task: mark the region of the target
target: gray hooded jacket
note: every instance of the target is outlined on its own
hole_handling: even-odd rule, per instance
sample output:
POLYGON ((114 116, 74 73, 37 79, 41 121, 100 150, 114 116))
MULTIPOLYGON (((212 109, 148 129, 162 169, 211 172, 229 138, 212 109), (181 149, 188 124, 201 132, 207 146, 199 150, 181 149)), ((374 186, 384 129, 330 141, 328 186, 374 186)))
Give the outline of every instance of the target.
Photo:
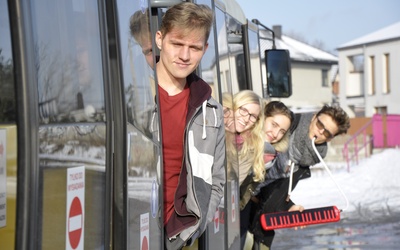
MULTIPOLYGON (((188 106, 188 112, 186 115, 186 125, 184 135, 184 151, 181 172, 174 202, 175 212, 171 217, 165 227, 167 237, 165 241, 167 249, 179 249, 183 246, 192 244, 194 240, 204 232, 208 223, 212 220, 224 194, 224 186, 226 181, 225 172, 225 130, 223 124, 223 109, 221 104, 211 97, 211 87, 195 74, 192 74, 187 77, 187 83, 190 89, 190 94, 188 106)), ((160 138, 160 134, 158 133, 157 108, 155 108, 153 116, 152 128, 155 133, 156 138, 160 138)))

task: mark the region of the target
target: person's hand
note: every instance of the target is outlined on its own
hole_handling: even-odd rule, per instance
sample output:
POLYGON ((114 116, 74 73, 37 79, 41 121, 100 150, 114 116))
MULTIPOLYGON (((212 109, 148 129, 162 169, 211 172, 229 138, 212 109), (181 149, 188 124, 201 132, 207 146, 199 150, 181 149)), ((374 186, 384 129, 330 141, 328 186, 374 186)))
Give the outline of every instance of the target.
POLYGON ((251 200, 255 203, 259 203, 259 199, 255 196, 251 196, 251 200))
MULTIPOLYGON (((292 205, 288 211, 290 212, 297 211, 302 212, 304 211, 304 207, 301 205, 292 205)), ((302 229, 306 227, 307 226, 302 226, 298 227, 294 227, 294 230, 302 229)))
POLYGON ((289 209, 288 211, 290 212, 297 211, 302 212, 304 211, 304 207, 301 205, 292 205, 289 209))

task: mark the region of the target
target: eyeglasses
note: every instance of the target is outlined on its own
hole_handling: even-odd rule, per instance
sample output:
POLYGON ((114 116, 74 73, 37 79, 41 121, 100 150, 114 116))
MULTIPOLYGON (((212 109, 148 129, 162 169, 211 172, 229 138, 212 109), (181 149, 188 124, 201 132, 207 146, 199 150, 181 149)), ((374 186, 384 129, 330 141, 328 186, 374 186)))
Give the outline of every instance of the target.
POLYGON ((255 116, 255 115, 248 112, 248 110, 242 107, 239 107, 239 114, 243 116, 249 116, 249 121, 253 123, 254 123, 258 120, 258 116, 255 116))
POLYGON ((150 49, 146 49, 142 50, 142 53, 146 56, 150 55, 152 52, 152 48, 148 48, 150 49))
POLYGON ((328 130, 326 129, 324 124, 320 121, 318 117, 316 118, 317 122, 316 120, 316 125, 319 130, 323 129, 323 135, 328 139, 330 139, 334 137, 332 133, 328 130))
POLYGON ((226 107, 223 107, 223 111, 224 117, 225 118, 229 117, 231 113, 231 109, 226 107))

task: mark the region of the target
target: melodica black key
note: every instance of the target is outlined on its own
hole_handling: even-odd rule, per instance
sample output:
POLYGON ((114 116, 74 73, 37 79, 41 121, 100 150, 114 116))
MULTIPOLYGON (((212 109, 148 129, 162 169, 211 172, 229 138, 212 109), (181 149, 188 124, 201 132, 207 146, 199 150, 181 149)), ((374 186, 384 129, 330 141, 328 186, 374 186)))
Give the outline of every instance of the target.
POLYGON ((319 208, 307 209, 302 212, 297 211, 289 212, 288 211, 282 212, 270 213, 262 214, 260 217, 262 228, 265 230, 270 230, 295 227, 316 224, 328 223, 332 222, 336 222, 340 220, 340 210, 335 206, 328 206, 319 208))

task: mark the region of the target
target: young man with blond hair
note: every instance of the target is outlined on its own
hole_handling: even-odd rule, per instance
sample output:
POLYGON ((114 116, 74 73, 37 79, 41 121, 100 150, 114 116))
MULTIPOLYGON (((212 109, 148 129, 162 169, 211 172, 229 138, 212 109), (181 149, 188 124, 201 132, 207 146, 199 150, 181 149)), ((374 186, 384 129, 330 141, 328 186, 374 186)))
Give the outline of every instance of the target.
POLYGON ((208 46, 208 39, 213 21, 213 12, 208 6, 185 2, 170 7, 163 16, 160 28, 155 37, 155 42, 160 52, 160 58, 155 67, 158 85, 158 107, 156 112, 160 112, 162 132, 164 209, 165 249, 180 249, 184 246, 192 244, 205 230, 207 225, 212 219, 224 193, 225 177, 225 135, 223 110, 222 105, 212 98, 210 86, 194 73, 200 62, 208 46))

